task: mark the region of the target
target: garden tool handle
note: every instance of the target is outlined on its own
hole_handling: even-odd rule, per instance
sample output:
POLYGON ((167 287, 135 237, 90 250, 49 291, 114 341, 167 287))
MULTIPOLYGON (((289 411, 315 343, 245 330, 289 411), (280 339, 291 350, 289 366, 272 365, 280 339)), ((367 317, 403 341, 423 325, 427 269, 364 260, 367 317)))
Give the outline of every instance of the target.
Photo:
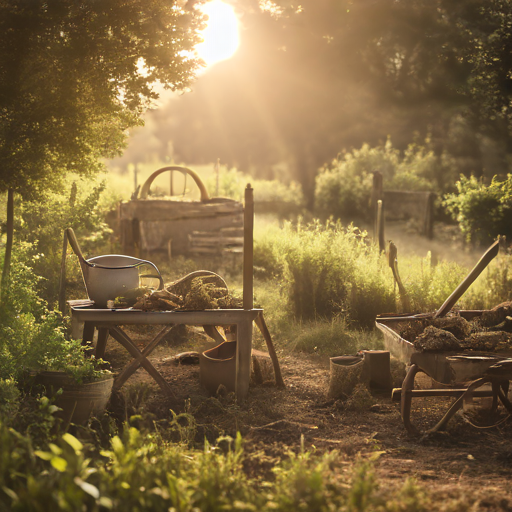
POLYGON ((434 316, 434 318, 442 317, 446 315, 465 292, 483 271, 499 252, 499 239, 490 246, 480 259, 475 266, 458 287, 454 291, 437 311, 434 316))
POLYGON ((80 247, 75 234, 72 228, 66 228, 66 230, 65 231, 69 242, 75 255, 82 261, 85 261, 85 258, 84 258, 80 247))

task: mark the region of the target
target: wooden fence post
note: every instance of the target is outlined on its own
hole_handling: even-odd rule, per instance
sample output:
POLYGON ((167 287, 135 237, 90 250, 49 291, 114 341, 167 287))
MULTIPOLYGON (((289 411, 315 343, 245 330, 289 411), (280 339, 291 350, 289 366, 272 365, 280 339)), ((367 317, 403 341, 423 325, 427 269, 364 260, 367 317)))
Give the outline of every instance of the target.
POLYGON ((429 239, 433 238, 434 211, 435 194, 431 192, 428 195, 426 204, 424 222, 424 232, 425 236, 429 239))
POLYGON ((384 208, 383 201, 379 200, 377 204, 377 215, 376 222, 377 226, 378 238, 379 248, 380 252, 384 252, 386 248, 385 246, 384 233, 384 208))
POLYGON ((253 190, 250 184, 247 184, 245 191, 244 218, 244 235, 243 258, 243 309, 248 310, 253 309, 253 238, 254 216, 254 205, 253 190))
POLYGON ((377 242, 379 235, 378 212, 378 201, 383 199, 383 177, 381 172, 377 171, 373 173, 373 183, 371 200, 371 204, 372 218, 374 222, 374 241, 377 242))

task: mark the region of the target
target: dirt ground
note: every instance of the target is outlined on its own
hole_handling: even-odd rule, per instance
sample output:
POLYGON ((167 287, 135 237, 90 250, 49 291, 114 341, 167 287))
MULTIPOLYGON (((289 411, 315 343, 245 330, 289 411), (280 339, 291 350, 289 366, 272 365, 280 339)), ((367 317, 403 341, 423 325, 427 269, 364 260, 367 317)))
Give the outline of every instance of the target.
MULTIPOLYGON (((195 417, 195 440, 200 444, 205 437, 213 442, 221 434, 233 435, 239 430, 245 441, 249 473, 264 474, 290 449, 298 451, 303 436, 305 447, 320 453, 336 449, 347 462, 355 461, 360 454, 367 455, 376 450, 383 452, 376 464, 376 471, 381 486, 395 486, 413 476, 425 490, 444 496, 471 496, 475 504, 474 510, 512 511, 512 421, 491 429, 476 429, 458 415, 451 421, 446 432, 422 438, 409 436, 402 425, 398 403, 392 403, 390 391, 372 390, 374 405, 348 411, 343 400, 330 400, 327 395, 329 380, 329 360, 325 357, 295 353, 278 355, 286 388, 278 389, 270 382, 251 386, 245 403, 236 404, 231 394, 212 397, 199 385, 199 364, 176 364, 175 354, 188 350, 203 350, 214 345, 197 328, 169 339, 154 351, 149 359, 171 386, 174 395, 166 397, 144 369, 139 369, 125 384, 112 400, 110 410, 122 420, 135 414, 158 421, 172 418, 171 410, 177 414, 188 413, 195 417)), ((422 430, 432 426, 445 412, 451 399, 437 398, 413 400, 412 420, 422 430)), ((123 367, 132 358, 110 337, 107 347, 106 359, 112 362, 114 372, 123 367)), ((129 332, 141 350, 157 332, 141 330, 129 332)), ((425 388, 433 385, 430 378, 424 378, 420 385, 425 388)))

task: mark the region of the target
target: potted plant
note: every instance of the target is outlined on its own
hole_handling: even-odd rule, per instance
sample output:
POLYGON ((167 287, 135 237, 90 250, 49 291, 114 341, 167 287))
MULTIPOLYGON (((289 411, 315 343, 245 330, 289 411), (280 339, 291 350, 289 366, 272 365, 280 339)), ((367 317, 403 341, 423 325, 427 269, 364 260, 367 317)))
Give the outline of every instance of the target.
POLYGON ((36 295, 34 282, 37 278, 28 267, 22 265, 15 268, 10 285, 2 295, 2 302, 0 306, 0 379, 13 379, 25 386, 42 386, 45 394, 54 397, 55 404, 62 409, 60 415, 66 423, 85 423, 92 412, 98 412, 104 409, 110 397, 113 384, 113 374, 104 368, 104 362, 91 357, 86 357, 85 349, 81 345, 80 341, 67 339, 63 320, 60 314, 48 310, 47 305, 36 295))

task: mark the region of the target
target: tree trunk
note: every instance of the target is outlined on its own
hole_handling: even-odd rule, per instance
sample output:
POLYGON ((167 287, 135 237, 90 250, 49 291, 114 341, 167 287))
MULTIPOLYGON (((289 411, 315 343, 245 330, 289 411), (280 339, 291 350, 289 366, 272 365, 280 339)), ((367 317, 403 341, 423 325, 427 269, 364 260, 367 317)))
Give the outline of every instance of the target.
POLYGON ((5 250, 0 292, 4 291, 7 284, 10 272, 10 268, 12 251, 13 242, 14 220, 14 193, 13 189, 9 189, 7 199, 7 236, 5 250))

